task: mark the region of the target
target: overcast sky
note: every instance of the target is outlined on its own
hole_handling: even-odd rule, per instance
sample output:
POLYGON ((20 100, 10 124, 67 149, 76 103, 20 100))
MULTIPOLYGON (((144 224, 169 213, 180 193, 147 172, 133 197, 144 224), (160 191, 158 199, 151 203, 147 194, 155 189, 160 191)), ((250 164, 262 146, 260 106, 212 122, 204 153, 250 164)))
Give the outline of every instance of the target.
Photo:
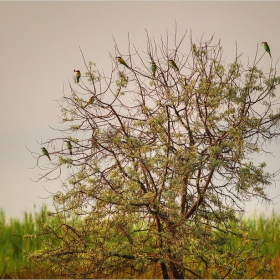
MULTIPOLYGON (((0 205, 8 216, 19 217, 24 210, 32 211, 35 203, 39 207, 44 202, 50 204, 51 199, 41 199, 49 196, 48 191, 54 192, 60 188, 60 183, 32 182, 41 171, 33 168, 36 163, 27 149, 41 153, 39 141, 61 136, 58 132, 52 130, 49 126, 59 128, 58 117, 60 113, 56 100, 61 98, 64 90, 69 93, 68 82, 73 83, 73 69, 85 70, 79 46, 84 53, 86 61, 94 61, 100 69, 108 69, 111 64, 108 53, 114 50, 113 36, 122 52, 126 53, 128 32, 132 43, 136 46, 145 46, 146 35, 145 29, 157 40, 166 34, 166 29, 173 35, 176 21, 177 23, 179 36, 187 29, 192 31, 192 38, 199 39, 204 33, 204 38, 209 39, 214 33, 216 39, 221 39, 225 56, 228 63, 234 57, 236 41, 238 46, 238 52, 243 54, 244 61, 252 60, 259 43, 265 41, 269 42, 274 64, 280 56, 279 16, 280 2, 101 2, 0 2, 0 33, 1 37, 0 50, 0 75, 1 79, 0 88, 0 205)), ((269 149, 274 153, 274 157, 264 157, 256 160, 268 162, 268 171, 274 171, 280 167, 279 146, 273 144, 269 149)), ((250 213, 255 210, 271 212, 272 208, 267 209, 254 202, 245 208, 250 213)), ((272 198, 280 195, 280 182, 267 189, 272 198)), ((263 69, 268 71, 271 61, 268 55, 263 63, 263 69)), ((279 196, 275 201, 275 210, 280 209, 279 196)))

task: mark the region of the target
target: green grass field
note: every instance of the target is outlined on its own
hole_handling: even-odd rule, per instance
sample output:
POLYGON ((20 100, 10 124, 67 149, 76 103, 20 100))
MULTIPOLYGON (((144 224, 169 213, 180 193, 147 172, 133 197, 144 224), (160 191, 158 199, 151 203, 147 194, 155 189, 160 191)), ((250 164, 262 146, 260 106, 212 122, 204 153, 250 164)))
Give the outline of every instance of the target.
MULTIPOLYGON (((26 257, 26 253, 33 252, 43 247, 42 239, 38 238, 27 238, 23 239, 22 236, 36 233, 43 225, 46 219, 47 213, 45 205, 39 212, 34 214, 25 212, 23 215, 23 219, 16 219, 12 218, 8 221, 5 220, 5 215, 4 211, 0 209, 0 278, 57 278, 49 272, 47 268, 42 266, 39 264, 34 268, 34 264, 30 264, 26 257)), ((251 238, 259 238, 265 240, 264 245, 260 248, 266 262, 271 265, 273 272, 272 274, 267 273, 264 278, 280 278, 280 215, 278 215, 273 212, 270 218, 265 218, 261 215, 254 215, 251 217, 243 219, 243 225, 249 229, 249 234, 251 238)), ((237 249, 240 245, 238 239, 232 239, 231 242, 237 249)), ((247 270, 256 270, 251 262, 251 267, 247 270)), ((146 275, 146 278, 150 278, 150 275, 146 275)), ((145 278, 144 274, 141 278, 145 278)))

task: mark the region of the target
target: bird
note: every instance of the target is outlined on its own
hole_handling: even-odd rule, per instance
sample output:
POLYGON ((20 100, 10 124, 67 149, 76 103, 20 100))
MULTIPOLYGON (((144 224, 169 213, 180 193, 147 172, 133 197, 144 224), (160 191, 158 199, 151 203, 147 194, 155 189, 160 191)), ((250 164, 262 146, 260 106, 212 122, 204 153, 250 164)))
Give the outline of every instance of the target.
POLYGON ((268 42, 262 42, 263 45, 266 52, 267 51, 268 52, 271 58, 273 58, 271 56, 270 49, 267 43, 268 42))
POLYGON ((93 104, 95 100, 94 96, 92 96, 88 101, 85 107, 89 105, 89 104, 93 104))
POLYGON ((173 60, 170 60, 168 61, 170 66, 176 70, 179 71, 179 69, 176 64, 173 60))
POLYGON ((71 156, 72 154, 72 146, 70 141, 68 139, 67 144, 67 148, 69 149, 70 153, 71 156))
POLYGON ((155 74, 157 67, 154 61, 153 61, 151 65, 151 69, 153 74, 153 77, 155 77, 155 74))
POLYGON ((42 154, 47 156, 51 162, 51 159, 48 152, 45 148, 46 147, 42 147, 41 150, 42 150, 42 154))
POLYGON ((127 67, 128 69, 129 67, 126 63, 122 57, 116 57, 119 63, 127 67))
POLYGON ((76 75, 77 83, 79 83, 79 80, 81 76, 80 70, 75 70, 74 68, 74 72, 76 72, 76 75))

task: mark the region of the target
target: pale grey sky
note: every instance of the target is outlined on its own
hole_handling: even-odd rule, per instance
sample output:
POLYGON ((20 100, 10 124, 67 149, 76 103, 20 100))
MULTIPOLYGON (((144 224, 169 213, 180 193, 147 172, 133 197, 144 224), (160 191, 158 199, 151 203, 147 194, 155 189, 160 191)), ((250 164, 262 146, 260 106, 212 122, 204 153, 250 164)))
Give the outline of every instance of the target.
MULTIPOLYGON (((29 169, 36 164, 26 147, 41 154, 40 145, 35 141, 46 140, 60 135, 48 126, 59 128, 58 120, 59 108, 55 101, 63 96, 63 87, 68 94, 68 82, 73 82, 73 68, 85 71, 79 47, 80 46, 87 61, 94 60, 99 68, 109 69, 110 65, 109 52, 114 53, 113 35, 123 54, 127 49, 127 36, 129 31, 131 42, 136 46, 145 47, 146 37, 145 29, 157 40, 166 34, 166 28, 172 36, 177 21, 178 32, 181 36, 186 29, 191 30, 193 38, 199 38, 204 34, 205 40, 215 33, 215 39, 221 39, 226 60, 230 63, 235 54, 235 41, 238 45, 238 52, 243 54, 244 61, 253 59, 258 43, 265 40, 269 43, 274 63, 280 56, 280 39, 278 30, 280 25, 280 2, 134 2, 0 2, 0 32, 1 36, 0 51, 0 74, 1 78, 0 89, 0 205, 5 211, 8 217, 13 216, 20 217, 23 210, 32 211, 34 203, 39 207, 43 202, 50 203, 52 201, 40 199, 48 197, 46 189, 53 192, 60 188, 60 183, 31 182, 40 173, 40 169, 29 169)), ((274 171, 280 167, 279 146, 273 144, 270 148, 275 157, 266 157, 258 161, 268 161, 268 171, 274 171)), ((280 195, 280 182, 268 189, 272 197, 280 195)), ((271 62, 267 55, 267 61, 264 60, 263 67, 268 70, 271 62)), ((256 210, 270 212, 272 208, 267 209, 257 204, 256 210)), ((275 208, 280 210, 280 197, 275 200, 275 208)), ((251 203, 246 209, 252 212, 256 203, 251 203)))

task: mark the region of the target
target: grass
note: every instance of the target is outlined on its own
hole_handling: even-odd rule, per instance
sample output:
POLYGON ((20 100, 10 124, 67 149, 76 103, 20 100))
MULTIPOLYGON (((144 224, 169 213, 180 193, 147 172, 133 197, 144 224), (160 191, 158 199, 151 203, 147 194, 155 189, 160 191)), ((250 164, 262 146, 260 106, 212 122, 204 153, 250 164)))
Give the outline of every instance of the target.
POLYGON ((280 265, 279 267, 280 261, 280 215, 278 215, 273 211, 270 217, 266 218, 262 215, 257 215, 255 214, 251 217, 243 220, 243 225, 247 227, 249 232, 249 236, 252 238, 258 238, 263 240, 264 242, 263 246, 260 247, 261 252, 264 257, 266 263, 270 265, 273 271, 273 274, 265 274, 264 277, 269 278, 275 279, 276 278, 280 279, 280 265))
MULTIPOLYGON (((23 239, 22 236, 30 234, 36 234, 40 228, 44 225, 47 215, 47 210, 44 205, 39 212, 34 214, 25 212, 23 215, 23 219, 17 219, 11 218, 8 223, 5 219, 5 215, 4 211, 0 209, 0 278, 54 278, 56 277, 49 272, 44 270, 45 268, 39 265, 35 268, 30 264, 25 256, 26 253, 33 252, 42 248, 43 248, 43 241, 40 237, 23 239)), ((280 215, 277 215, 274 211, 269 218, 266 218, 262 215, 254 215, 251 217, 243 219, 243 226, 248 228, 249 236, 252 238, 259 238, 265 240, 264 245, 260 248, 261 252, 264 257, 264 261, 271 266, 273 270, 273 274, 266 273, 265 278, 280 278, 280 215)), ((238 249, 239 244, 237 239, 232 239, 231 244, 238 249)), ((253 271, 257 269, 252 263, 250 268, 249 266, 247 271, 253 271)), ((147 274, 142 276, 142 278, 148 278, 152 276, 147 274)), ((255 265, 257 267, 257 261, 255 265)))
POLYGON ((271 217, 265 219, 263 215, 256 216, 256 214, 252 217, 243 220, 243 225, 249 229, 249 234, 251 238, 259 238, 265 240, 265 245, 261 249, 262 254, 267 258, 265 259, 270 259, 276 256, 280 251, 280 215, 277 215, 273 210, 271 217))
POLYGON ((21 238, 26 234, 34 234, 40 228, 41 228, 45 220, 47 211, 46 206, 43 206, 40 212, 33 214, 25 212, 24 211, 23 220, 11 218, 8 223, 6 222, 4 210, 0 209, 0 278, 28 278, 31 276, 35 277, 36 271, 33 269, 31 269, 31 264, 28 262, 24 252, 33 252, 41 248, 42 248, 42 241, 40 238, 26 239, 21 238))

